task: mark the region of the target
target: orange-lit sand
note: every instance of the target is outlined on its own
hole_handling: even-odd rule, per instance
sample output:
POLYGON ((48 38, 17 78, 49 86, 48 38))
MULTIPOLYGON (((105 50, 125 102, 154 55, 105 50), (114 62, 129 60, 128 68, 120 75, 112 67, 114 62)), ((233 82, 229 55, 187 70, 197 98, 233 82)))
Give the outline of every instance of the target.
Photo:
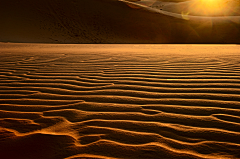
POLYGON ((28 44, 0 43, 0 159, 78 159, 82 158, 93 159, 102 159, 106 158, 113 159, 146 159, 159 158, 163 159, 184 158, 202 158, 223 159, 228 158, 235 159, 240 157, 240 60, 239 54, 240 46, 234 45, 90 45, 28 44))
MULTIPOLYGON (((146 0, 151 2, 140 5, 138 0, 128 0, 134 2, 129 2, 125 0, 20 0, 0 0, 0 41, 5 42, 29 42, 52 43, 223 43, 240 44, 240 4, 235 3, 226 7, 224 6, 208 8, 210 5, 207 0, 164 0, 160 1, 146 0)), ((216 1, 225 1, 223 0, 213 0, 216 1)), ((237 2, 240 0, 234 0, 237 2)))
POLYGON ((164 0, 160 1, 118 0, 0 0, 0 42, 11 42, 9 43, 0 43, 0 159, 140 159, 160 159, 191 158, 233 159, 240 158, 240 73, 240 46, 234 45, 100 45, 32 44, 35 43, 203 43, 240 44, 240 12, 237 4, 238 0, 231 1, 231 7, 219 4, 214 7, 207 0, 164 0))

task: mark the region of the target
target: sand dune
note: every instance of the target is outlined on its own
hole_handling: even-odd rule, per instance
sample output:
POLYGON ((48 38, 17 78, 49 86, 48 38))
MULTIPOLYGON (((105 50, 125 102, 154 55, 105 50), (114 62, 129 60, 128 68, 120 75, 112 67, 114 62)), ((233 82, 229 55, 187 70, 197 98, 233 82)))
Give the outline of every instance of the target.
POLYGON ((154 6, 139 5, 139 1, 131 0, 132 2, 116 0, 27 0, 2 0, 0 3, 0 41, 5 42, 29 42, 52 43, 236 43, 240 43, 240 32, 239 28, 240 20, 238 8, 229 14, 212 17, 212 15, 201 15, 202 11, 195 14, 194 9, 197 5, 196 3, 193 7, 189 7, 195 0, 184 2, 177 0, 171 1, 171 5, 167 0, 161 1, 161 8, 154 6), (188 9, 184 9, 186 5, 188 9))
POLYGON ((8 44, 0 43, 0 58, 1 62, 0 69, 0 153, 1 159, 58 159, 62 158, 71 159, 86 158, 90 159, 151 158, 164 158, 168 159, 177 158, 240 158, 240 109, 239 46, 219 45, 205 46, 145 45, 69 45, 35 44, 8 44))

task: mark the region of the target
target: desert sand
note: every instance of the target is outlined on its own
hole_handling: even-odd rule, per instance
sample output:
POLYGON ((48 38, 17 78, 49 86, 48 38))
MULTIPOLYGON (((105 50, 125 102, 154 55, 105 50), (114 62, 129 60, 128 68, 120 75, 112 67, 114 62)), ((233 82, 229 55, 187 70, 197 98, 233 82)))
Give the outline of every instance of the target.
POLYGON ((240 44, 240 24, 239 0, 235 0, 223 5, 227 0, 141 0, 0 0, 0 159, 236 159, 240 157, 240 44), (219 44, 217 45, 189 45, 191 44, 219 44), (174 44, 189 44, 187 45, 172 45, 174 44), (218 4, 211 7, 213 2, 218 4))
MULTIPOLYGON (((164 0, 160 1, 152 0, 145 0, 143 1, 133 0, 42 0, 0 0, 0 41, 5 42, 24 42, 55 43, 147 43, 220 43, 224 44, 229 43, 240 44, 240 4, 232 3, 223 7, 219 3, 219 7, 213 8, 209 8, 209 3, 205 0, 164 0), (222 12, 217 9, 220 8, 222 12)), ((210 0, 213 1, 228 1, 226 0, 210 0)), ((240 0, 232 0, 231 2, 237 2, 240 0)))
POLYGON ((240 46, 236 45, 105 45, 43 44, 28 44, 0 43, 0 153, 1 159, 104 159, 148 159, 152 158, 167 159, 179 158, 216 159, 233 159, 240 158, 240 75, 240 59, 239 54, 240 46))

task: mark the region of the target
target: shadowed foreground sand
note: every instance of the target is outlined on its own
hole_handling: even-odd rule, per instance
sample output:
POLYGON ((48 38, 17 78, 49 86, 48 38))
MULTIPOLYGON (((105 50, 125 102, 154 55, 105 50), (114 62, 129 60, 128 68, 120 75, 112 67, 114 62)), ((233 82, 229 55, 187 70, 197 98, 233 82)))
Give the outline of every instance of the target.
POLYGON ((223 46, 217 45, 208 46, 172 45, 83 45, 9 44, 0 43, 0 153, 1 159, 59 159, 64 158, 68 159, 93 158, 97 159, 110 158, 127 158, 131 159, 162 158, 166 159, 179 158, 240 158, 240 75, 239 46, 227 45, 223 46))
POLYGON ((124 0, 20 0, 0 0, 0 41, 5 42, 64 43, 155 43, 223 43, 240 44, 240 8, 232 7, 233 11, 224 16, 224 14, 203 16, 206 10, 203 6, 200 11, 196 13, 194 12, 199 4, 194 2, 202 0, 165 0, 159 1, 149 0, 157 3, 155 6, 138 5, 139 2, 132 3, 124 0), (177 1, 174 3, 169 4, 168 1, 177 1))

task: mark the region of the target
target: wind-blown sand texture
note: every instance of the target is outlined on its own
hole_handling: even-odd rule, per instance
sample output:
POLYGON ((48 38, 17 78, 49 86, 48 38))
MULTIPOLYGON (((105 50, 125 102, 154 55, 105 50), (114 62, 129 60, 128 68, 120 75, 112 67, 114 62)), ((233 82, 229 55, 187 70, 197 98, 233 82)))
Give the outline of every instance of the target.
POLYGON ((138 159, 157 158, 161 159, 184 158, 215 158, 240 158, 240 63, 239 46, 229 45, 222 46, 218 45, 207 46, 175 45, 81 45, 22 44, 0 43, 0 159, 78 159, 82 158, 93 159, 101 159, 105 158, 114 159, 138 159))
POLYGON ((205 13, 205 7, 202 7, 200 11, 196 13, 194 12, 199 4, 194 3, 202 0, 163 0, 161 1, 149 0, 153 6, 145 5, 140 5, 142 1, 134 0, 42 0, 0 0, 0 42, 24 42, 55 43, 223 43, 240 44, 240 8, 233 5, 233 11, 227 14, 211 15, 206 16, 201 14, 205 13))

